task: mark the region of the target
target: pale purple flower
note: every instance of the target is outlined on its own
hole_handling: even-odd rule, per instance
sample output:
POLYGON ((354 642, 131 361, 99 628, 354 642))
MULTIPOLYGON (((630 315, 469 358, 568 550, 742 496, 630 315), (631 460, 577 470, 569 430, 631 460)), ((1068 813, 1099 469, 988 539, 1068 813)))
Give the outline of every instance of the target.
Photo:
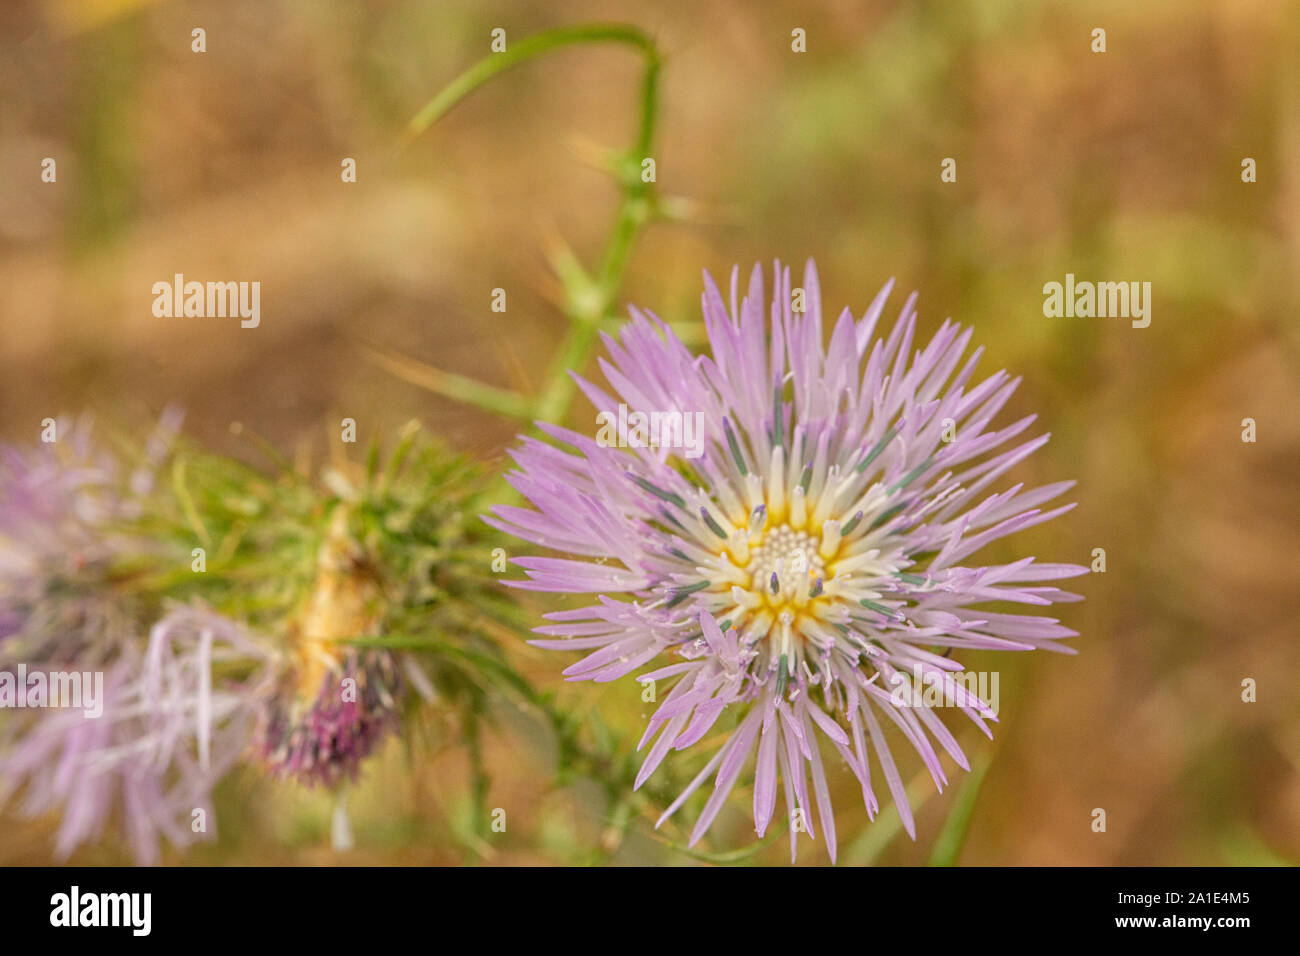
POLYGON ((334 787, 357 777, 362 761, 398 728, 407 681, 424 698, 435 691, 413 658, 380 649, 354 649, 340 642, 376 633, 380 594, 354 553, 341 507, 316 555, 316 577, 301 607, 263 633, 208 606, 191 594, 183 603, 117 586, 113 577, 157 547, 140 519, 153 479, 179 424, 179 415, 168 413, 144 450, 140 466, 126 473, 120 459, 92 440, 87 422, 58 424, 58 441, 29 450, 0 447, 0 671, 21 664, 29 670, 100 672, 105 680, 101 714, 92 717, 82 709, 0 709, 0 807, 13 797, 27 814, 61 813, 56 852, 61 857, 103 833, 110 818, 119 818, 139 862, 157 863, 163 839, 179 849, 217 832, 212 789, 238 763, 256 758, 275 776, 334 787))
MULTIPOLYGON (((109 665, 105 673, 103 713, 91 718, 80 710, 55 709, 42 711, 11 743, 0 762, 0 804, 19 789, 24 794, 19 808, 33 816, 59 809, 61 815, 55 854, 64 858, 83 842, 97 840, 116 811, 138 862, 158 863, 161 837, 178 848, 215 835, 215 820, 210 791, 244 747, 238 730, 225 729, 217 738, 216 757, 202 762, 194 742, 199 726, 178 716, 162 724, 141 674, 142 662, 128 657, 109 665)), ((219 700, 216 715, 223 716, 224 705, 219 700)))
MULTIPOLYGON (((180 424, 180 413, 168 410, 148 442, 139 468, 124 474, 119 460, 93 440, 89 420, 56 422, 57 441, 22 450, 6 445, 0 456, 0 668, 103 674, 103 695, 97 716, 83 708, 0 711, 0 806, 21 792, 20 810, 33 816, 57 810, 61 813, 55 853, 64 858, 82 843, 97 838, 117 812, 137 859, 147 863, 158 861, 160 836, 181 847, 203 834, 192 827, 194 809, 212 816, 208 791, 239 751, 219 735, 216 759, 198 759, 196 742, 184 747, 184 737, 198 737, 198 724, 163 720, 171 708, 149 689, 143 650, 147 629, 136 608, 104 579, 104 571, 116 557, 137 553, 145 544, 125 530, 153 486, 153 476, 180 424)), ((229 634, 234 625, 212 613, 205 621, 219 633, 229 634)), ((159 636, 164 639, 183 621, 164 619, 159 636)), ((208 709, 224 720, 225 703, 219 699, 208 709)))
MULTIPOLYGON (((94 438, 90 419, 56 421, 56 441, 25 449, 6 445, 0 452, 0 639, 0 669, 12 670, 19 662, 31 670, 103 673, 102 714, 91 716, 83 709, 41 709, 0 713, 0 805, 21 792, 20 810, 32 815, 61 811, 55 853, 64 858, 82 843, 98 838, 117 812, 136 857, 147 864, 158 860, 160 836, 181 847, 203 834, 193 829, 193 811, 200 808, 211 818, 210 788, 231 758, 230 748, 219 748, 218 759, 200 767, 195 745, 179 746, 184 733, 178 723, 159 720, 168 710, 149 690, 145 670, 148 627, 131 601, 111 586, 104 573, 115 559, 139 553, 148 544, 127 530, 154 486, 155 472, 175 437, 182 415, 168 409, 147 442, 139 465, 126 473, 120 459, 94 438)), ((211 624, 221 631, 235 626, 211 614, 211 624)), ((165 619, 160 636, 167 637, 176 626, 165 619)), ((194 738, 198 729, 192 722, 184 731, 194 738)))
POLYGON ((140 513, 142 499, 153 488, 154 472, 178 430, 183 415, 168 408, 147 443, 142 462, 127 475, 118 459, 93 439, 91 419, 55 421, 55 441, 28 448, 0 445, 0 643, 22 631, 29 635, 23 653, 33 663, 51 663, 62 660, 108 659, 135 636, 134 622, 124 615, 108 589, 86 586, 112 558, 140 547, 140 542, 122 533, 122 524, 140 513), (47 599, 57 590, 58 601, 47 599))
POLYGON ((858 321, 845 309, 824 338, 817 275, 810 261, 802 282, 806 312, 793 312, 790 273, 777 265, 769 320, 760 269, 754 269, 742 301, 733 270, 729 305, 706 274, 702 308, 712 353, 696 357, 661 320, 635 311, 617 338, 604 337, 610 358, 600 364, 614 394, 578 380, 598 412, 702 413, 704 444, 698 458, 669 446, 621 448, 548 423, 538 427, 573 450, 525 438, 510 482, 534 507, 497 507, 494 526, 567 556, 517 558, 528 577, 516 585, 540 591, 598 595, 595 604, 549 614, 540 647, 588 652, 563 673, 571 680, 613 681, 666 654, 671 661, 639 679, 676 680, 650 721, 640 745, 649 749, 635 785, 640 786, 670 753, 701 741, 728 709, 738 712, 728 738, 660 820, 660 824, 712 775, 713 788, 689 838, 693 846, 707 831, 747 765, 754 764, 753 813, 757 834, 767 831, 779 794, 811 835, 819 826, 833 861, 837 844, 823 749, 827 742, 859 780, 869 816, 877 813, 876 773, 883 777, 910 835, 916 833, 902 778, 885 738, 891 724, 916 751, 940 789, 947 781, 938 750, 969 770, 962 748, 934 710, 899 702, 916 675, 942 686, 957 708, 987 734, 993 708, 952 680, 962 666, 948 655, 965 649, 1068 650, 1058 641, 1076 634, 1049 617, 980 610, 993 600, 1037 608, 1078 598, 1051 583, 1087 569, 1024 559, 986 566, 963 563, 986 544, 1070 510, 1041 508, 1073 484, 987 489, 1045 442, 1047 435, 1013 444, 1035 417, 990 427, 1019 382, 1002 371, 972 385, 979 349, 964 359, 972 333, 946 321, 927 345, 915 348, 914 295, 887 337, 874 335, 892 282, 858 321))

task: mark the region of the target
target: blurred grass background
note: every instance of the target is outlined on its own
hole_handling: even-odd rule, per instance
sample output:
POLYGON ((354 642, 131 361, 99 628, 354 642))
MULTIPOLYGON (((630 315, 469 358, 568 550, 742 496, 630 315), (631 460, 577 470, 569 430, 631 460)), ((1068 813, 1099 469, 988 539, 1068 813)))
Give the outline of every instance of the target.
MULTIPOLYGON (((699 222, 652 226, 640 238, 622 297, 676 321, 697 320, 701 268, 723 278, 733 263, 817 258, 827 308, 863 310, 887 277, 918 291, 925 330, 950 317, 975 326, 985 373, 1007 366, 1025 379, 1005 418, 1034 411, 1054 440, 1017 473, 1026 482, 1078 477, 1076 513, 992 551, 1087 563, 1104 546, 1109 570, 1082 582, 1088 601, 1059 609, 1079 637, 1079 657, 970 655, 963 664, 1001 671, 1002 720, 993 743, 962 729, 969 752, 990 762, 965 841, 947 854, 965 864, 1254 864, 1300 860, 1300 447, 1300 5, 1262 0, 1154 0, 1150 2, 794 2, 577 0, 573 3, 265 0, 12 0, 0 13, 0 436, 30 443, 42 417, 84 409, 134 416, 180 401, 190 434, 220 451, 247 452, 228 427, 236 420, 285 448, 322 447, 342 416, 355 417, 362 444, 417 416, 472 453, 500 463, 515 426, 417 390, 364 360, 367 343, 504 386, 535 391, 565 325, 540 249, 558 233, 590 260, 602 241, 618 195, 606 176, 579 161, 589 143, 621 148, 632 136, 640 62, 621 49, 574 49, 499 78, 408 148, 401 128, 430 95, 485 52, 494 26, 514 40, 561 23, 617 19, 651 31, 666 54, 657 158, 660 191, 697 200, 699 222), (262 325, 153 318, 151 285, 173 276, 262 281, 262 325), (1153 323, 1042 317, 1042 286, 1070 271, 1080 279, 1151 281, 1153 323), (44 156, 58 159, 58 184, 39 182, 44 156), (340 183, 341 158, 357 159, 358 183, 340 183), (957 159, 958 182, 940 183, 941 158, 957 159), (1240 442, 1242 418, 1257 419, 1259 443, 1240 442), (1090 53, 1091 29, 1106 28, 1108 53, 1090 53), (508 313, 490 312, 492 288, 508 290, 508 313), (1240 182, 1244 156, 1258 161, 1258 184, 1240 182), (790 52, 792 28, 807 30, 808 53, 790 52), (207 30, 207 53, 191 53, 191 29, 207 30), (1258 681, 1258 703, 1241 702, 1244 677, 1258 681), (1108 811, 1107 833, 1090 830, 1095 807, 1108 811)), ((605 832, 603 794, 592 782, 552 789, 548 740, 509 714, 489 739, 490 805, 507 809, 508 830, 486 843, 471 834, 465 757, 450 745, 407 757, 400 742, 371 764, 352 801, 358 849, 329 852, 326 800, 243 773, 228 781, 218 805, 221 840, 173 863, 536 863, 581 861, 605 832)), ((884 820, 868 827, 849 773, 835 779, 843 862, 925 863, 961 788, 924 799, 915 845, 884 820)), ((559 686, 564 658, 519 643, 519 658, 541 687, 559 687, 560 703, 595 710, 632 745, 647 714, 635 684, 559 686)), ((23 821, 0 815, 0 864, 48 862, 53 821, 23 821)), ((615 861, 689 863, 637 821, 615 861)), ((741 789, 708 841, 722 851, 753 842, 741 789)), ((124 847, 110 838, 73 862, 125 862, 124 847)), ((800 862, 824 861, 824 849, 805 842, 800 862)), ((783 840, 755 859, 786 860, 783 840)), ((435 739, 455 743, 455 727, 433 728, 435 739)))

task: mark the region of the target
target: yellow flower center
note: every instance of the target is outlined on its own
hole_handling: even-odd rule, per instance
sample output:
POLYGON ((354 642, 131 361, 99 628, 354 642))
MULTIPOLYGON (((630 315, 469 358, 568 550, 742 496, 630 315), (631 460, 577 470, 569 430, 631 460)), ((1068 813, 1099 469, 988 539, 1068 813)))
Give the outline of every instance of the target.
POLYGON ((866 489, 852 489, 852 478, 833 470, 822 480, 786 489, 781 453, 778 449, 765 479, 751 473, 746 477, 743 502, 734 498, 728 502, 701 500, 701 541, 712 539, 713 558, 700 568, 709 583, 700 598, 719 621, 738 630, 747 644, 766 639, 771 661, 786 658, 791 669, 803 660, 808 641, 826 648, 837 641, 840 627, 884 597, 874 586, 898 570, 897 560, 882 555, 886 529, 872 529, 872 519, 883 512, 888 493, 878 484, 866 489))

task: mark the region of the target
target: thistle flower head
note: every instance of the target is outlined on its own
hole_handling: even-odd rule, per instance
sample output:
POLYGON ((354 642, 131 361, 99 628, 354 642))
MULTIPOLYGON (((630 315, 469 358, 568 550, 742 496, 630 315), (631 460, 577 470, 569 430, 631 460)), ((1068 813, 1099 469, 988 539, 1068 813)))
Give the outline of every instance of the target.
MULTIPOLYGON (((482 536, 464 527, 459 503, 476 492, 477 472, 417 428, 409 425, 386 467, 380 468, 377 448, 364 468, 341 460, 323 471, 318 483, 293 474, 272 482, 215 456, 192 455, 191 495, 209 538, 226 542, 230 556, 199 579, 189 601, 202 600, 239 622, 245 645, 227 661, 227 691, 237 695, 253 726, 246 750, 273 776, 332 789, 358 777, 363 763, 401 724, 416 703, 446 697, 446 703, 457 704, 468 682, 462 670, 447 671, 446 660, 419 652, 454 631, 463 646, 487 643, 472 621, 474 597, 485 590, 481 576, 465 568, 471 554, 475 565, 486 564, 486 552, 479 553, 482 536)), ((184 657, 151 655, 155 684, 177 688, 153 698, 163 711, 175 700, 183 717, 213 692, 205 669, 189 667, 184 657)), ((177 610, 154 631, 153 644, 168 640, 167 620, 184 621, 190 610, 177 610)), ((183 537, 189 532, 178 514, 175 532, 183 537)))
POLYGON ((287 624, 289 666, 263 704, 258 735, 258 750, 276 776, 290 775, 303 783, 335 786, 346 779, 356 779, 362 760, 372 752, 381 739, 398 725, 400 695, 404 691, 393 655, 383 650, 355 650, 341 642, 381 633, 384 612, 382 592, 363 547, 350 536, 347 504, 336 505, 327 534, 317 553, 315 578, 302 610, 287 624))
POLYGON ((167 417, 157 439, 131 458, 80 430, 62 430, 56 446, 0 450, 0 667, 10 664, 105 672, 104 714, 94 719, 77 710, 0 711, 0 802, 17 795, 28 814, 61 810, 60 855, 101 834, 118 811, 139 860, 157 861, 162 837, 179 848, 217 832, 211 790, 236 764, 251 763, 275 776, 333 788, 357 776, 364 760, 398 729, 418 699, 481 706, 488 678, 463 660, 493 659, 497 649, 486 618, 506 613, 480 570, 488 565, 487 531, 462 519, 479 491, 478 471, 413 424, 407 427, 385 465, 375 448, 364 465, 338 460, 316 480, 287 469, 271 476, 229 458, 171 445, 176 422, 167 417), (207 827, 196 834, 190 816, 202 808, 207 827), (170 482, 154 482, 153 472, 169 464, 170 482))
POLYGON ((947 781, 935 744, 964 769, 969 766, 954 736, 929 708, 901 706, 892 690, 917 678, 940 685, 961 711, 985 732, 993 709, 952 680, 961 666, 947 654, 964 649, 1061 649, 1060 639, 1074 635, 1051 618, 980 610, 993 600, 1039 607, 1076 598, 1050 583, 1085 569, 1026 558, 1006 564, 971 566, 966 559, 997 538, 1051 519, 1072 506, 1042 510, 1073 483, 988 490, 1004 474, 1045 442, 1046 436, 1013 443, 1033 422, 1033 415, 994 429, 992 422, 1019 383, 1003 371, 974 382, 978 350, 967 358, 971 332, 946 321, 928 344, 916 347, 914 295, 887 336, 875 335, 890 287, 884 289, 859 321, 846 309, 825 336, 816 271, 809 262, 801 288, 806 310, 797 313, 789 271, 776 266, 768 315, 760 269, 754 268, 743 300, 733 271, 729 305, 707 275, 702 307, 712 354, 695 357, 662 321, 635 311, 618 338, 605 337, 610 359, 601 366, 615 394, 579 381, 598 412, 616 415, 620 405, 669 418, 700 414, 705 438, 701 455, 688 458, 668 443, 604 442, 554 425, 541 428, 574 451, 528 438, 516 452, 512 484, 534 507, 498 507, 493 525, 570 556, 518 558, 528 578, 514 583, 537 591, 598 594, 596 604, 551 614, 539 646, 590 652, 564 672, 572 680, 612 681, 667 653, 676 659, 640 679, 676 679, 640 741, 649 749, 636 785, 642 784, 667 756, 701 741, 726 710, 739 711, 734 729, 664 819, 712 774, 715 784, 691 835, 691 845, 703 837, 750 758, 755 764, 753 813, 760 836, 773 818, 778 788, 808 833, 819 825, 833 860, 837 839, 819 738, 836 750, 860 782, 869 815, 878 809, 872 763, 883 777, 911 834, 915 827, 883 727, 892 723, 918 753, 940 788, 947 781))
POLYGON ((357 777, 361 763, 399 722, 398 702, 403 688, 393 655, 373 650, 348 653, 343 661, 324 674, 316 696, 306 702, 292 693, 279 693, 267 698, 257 741, 260 753, 276 776, 291 776, 303 783, 332 786, 357 777))

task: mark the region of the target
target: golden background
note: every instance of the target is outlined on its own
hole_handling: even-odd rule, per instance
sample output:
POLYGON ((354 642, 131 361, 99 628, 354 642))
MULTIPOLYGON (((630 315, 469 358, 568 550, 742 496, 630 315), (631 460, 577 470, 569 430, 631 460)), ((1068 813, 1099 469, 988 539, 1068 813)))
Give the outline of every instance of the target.
MULTIPOLYGON (((516 426, 412 387, 365 359, 367 344, 504 386, 536 391, 565 325, 542 251, 557 234, 594 259, 618 198, 609 177, 582 162, 593 144, 620 148, 632 138, 641 63, 624 49, 572 48, 499 77, 412 145, 402 144, 404 124, 438 88, 487 52, 490 30, 503 26, 511 40, 564 23, 625 20, 652 33, 665 55, 656 157, 659 191, 695 201, 694 222, 652 225, 640 235, 621 297, 675 321, 697 321, 702 268, 723 280, 733 263, 817 260, 827 309, 863 311, 885 279, 897 277, 894 307, 914 288, 927 333, 948 316, 975 327, 985 374, 1005 366, 1025 379, 1002 420, 1036 411, 1053 441, 1014 473, 1019 481, 1078 479, 1076 512, 991 550, 1087 564, 1103 546, 1109 569, 1078 584, 1089 600, 1054 611, 1079 632, 1079 656, 969 654, 965 665, 1000 670, 1002 718, 991 744, 965 726, 958 735, 970 754, 992 759, 960 859, 963 864, 1250 864, 1300 861, 1300 282, 1300 4, 1254 0, 1121 3, 727 2, 422 2, 21 0, 0 6, 0 435, 31 443, 43 417, 87 409, 128 419, 182 403, 191 437, 242 454, 234 420, 287 448, 321 447, 342 416, 355 417, 362 444, 417 416, 465 450, 500 464, 516 426), (150 286, 179 272, 199 280, 261 280, 262 326, 242 331, 235 320, 155 319, 150 286), (1070 272, 1079 279, 1151 281, 1153 323, 1044 317, 1042 285, 1070 272), (58 184, 39 182, 42 157, 58 158, 58 184), (341 158, 357 159, 358 183, 340 182, 341 158), (958 182, 940 183, 941 158, 957 159, 958 182), (508 290, 508 313, 489 310, 492 288, 508 290), (790 52, 792 28, 807 30, 808 53, 790 52), (1090 52, 1092 28, 1106 28, 1108 52, 1090 52), (207 30, 207 53, 190 52, 193 27, 207 30), (1240 181, 1245 156, 1258 161, 1258 183, 1240 181), (1258 443, 1240 441, 1244 417, 1258 422, 1258 443), (1240 700, 1245 677, 1258 681, 1258 702, 1240 700), (1107 810, 1107 833, 1091 832, 1095 807, 1107 810)), ((185 863, 539 863, 572 861, 601 840, 603 795, 593 782, 552 789, 547 744, 507 717, 489 737, 490 805, 506 808, 510 826, 489 845, 469 834, 465 757, 453 746, 408 758, 396 742, 369 767, 353 802, 356 851, 329 851, 327 801, 241 770, 221 792, 219 843, 165 858, 185 863)), ((876 844, 849 773, 834 779, 842 862, 923 863, 952 803, 952 790, 919 806, 919 839, 876 844)), ((636 684, 562 685, 567 655, 534 652, 520 641, 519 661, 566 706, 598 709, 632 746, 645 715, 636 684)), ((24 821, 0 814, 0 864, 49 862, 54 820, 24 821)), ((707 842, 720 851, 753 843, 746 791, 740 787, 707 842)), ((638 820, 615 861, 689 863, 638 820)), ((129 862, 125 846, 113 837, 73 855, 73 863, 129 862)), ((824 848, 804 840, 800 863, 824 862, 824 848)), ((788 860, 783 840, 756 859, 788 860)), ((896 744, 909 777, 921 763, 896 744)))

